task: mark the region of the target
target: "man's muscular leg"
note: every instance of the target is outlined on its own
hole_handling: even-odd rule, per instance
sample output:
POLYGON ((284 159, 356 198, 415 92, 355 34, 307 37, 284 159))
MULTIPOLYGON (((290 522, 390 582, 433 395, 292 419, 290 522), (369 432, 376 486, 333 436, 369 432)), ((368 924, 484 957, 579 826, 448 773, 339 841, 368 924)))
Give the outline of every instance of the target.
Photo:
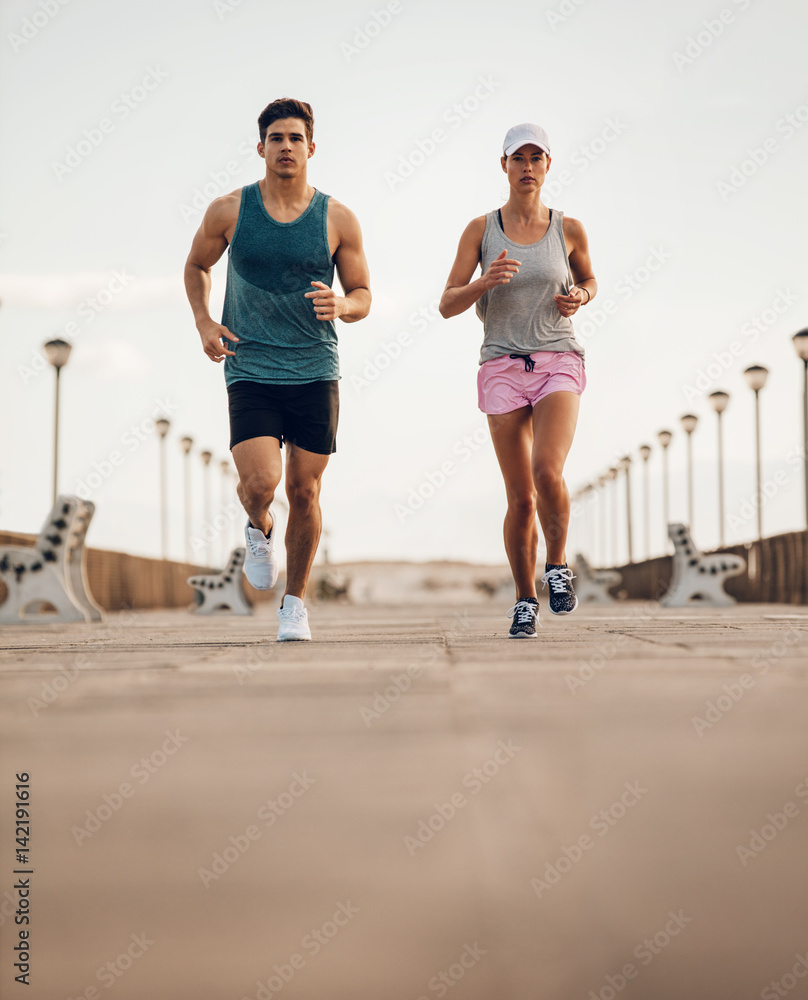
POLYGON ((330 456, 307 451, 289 443, 286 472, 286 490, 289 503, 289 514, 286 537, 287 575, 286 593, 304 600, 308 579, 321 534, 322 520, 319 499, 322 476, 330 456))
POLYGON ((253 527, 262 529, 267 535, 271 527, 269 508, 280 480, 282 471, 282 464, 280 442, 276 437, 262 436, 243 441, 233 447, 232 454, 239 476, 237 491, 238 497, 247 513, 253 527))

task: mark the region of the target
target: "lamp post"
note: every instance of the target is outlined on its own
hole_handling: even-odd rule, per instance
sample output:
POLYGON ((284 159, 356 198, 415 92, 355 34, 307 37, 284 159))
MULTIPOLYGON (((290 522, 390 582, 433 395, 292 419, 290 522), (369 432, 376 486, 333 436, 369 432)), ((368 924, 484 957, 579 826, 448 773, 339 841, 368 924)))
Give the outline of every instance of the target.
MULTIPOLYGON (((221 481, 221 513, 224 518, 226 513, 228 498, 228 484, 230 468, 230 464, 228 460, 224 459, 220 461, 221 481)), ((221 533, 221 562, 223 567, 227 565, 228 547, 227 531, 224 528, 221 533)))
POLYGON ((631 490, 630 485, 630 471, 631 459, 630 455, 624 455, 619 462, 619 468, 625 472, 626 496, 627 536, 627 541, 628 563, 633 563, 632 526, 631 490))
POLYGON ((762 507, 760 425, 759 391, 765 386, 769 370, 759 365, 753 365, 744 370, 748 385, 755 392, 755 430, 756 452, 756 485, 757 507, 757 520, 758 538, 762 540, 762 507))
POLYGON ((599 491, 600 531, 600 565, 606 565, 607 560, 606 545, 607 536, 606 525, 606 487, 608 480, 606 475, 600 474, 596 481, 599 491))
POLYGON ((798 357, 804 362, 803 416, 803 453, 805 504, 805 511, 806 527, 808 527, 808 328, 795 334, 792 338, 798 357))
POLYGON ((184 436, 180 442, 184 458, 184 511, 185 533, 185 557, 188 564, 192 563, 191 538, 191 499, 190 466, 190 452, 193 445, 193 439, 189 436, 184 436))
POLYGON ((611 562, 612 566, 617 566, 617 539, 618 517, 617 487, 616 483, 618 472, 617 467, 611 466, 607 472, 607 477, 609 481, 615 484, 612 488, 611 492, 612 496, 611 502, 612 506, 612 519, 611 542, 610 550, 611 552, 611 562))
POLYGON ((692 446, 692 434, 696 427, 698 422, 698 416, 691 414, 681 416, 680 421, 687 436, 687 464, 688 526, 691 532, 693 531, 694 512, 693 497, 693 469, 692 446))
POLYGON ((644 548, 646 560, 650 558, 650 515, 649 492, 649 480, 648 463, 652 450, 651 445, 644 444, 639 447, 639 451, 643 464, 643 504, 644 516, 643 520, 644 548))
POLYGON ((665 550, 669 552, 670 544, 670 539, 668 533, 668 526, 670 522, 669 505, 669 488, 668 459, 667 450, 670 445, 672 438, 672 432, 668 430, 660 430, 657 436, 662 449, 663 465, 663 506, 665 550))
POLYGON ((55 503, 58 493, 59 428, 60 390, 60 376, 61 368, 65 366, 69 358, 72 346, 69 342, 58 338, 46 342, 44 346, 45 355, 50 364, 54 367, 56 376, 55 381, 54 449, 53 474, 53 503, 55 503))
MULTIPOLYGON (((203 488, 204 500, 204 522, 202 536, 204 540, 207 528, 208 539, 210 535, 211 517, 210 503, 211 499, 210 491, 211 489, 209 468, 213 456, 211 451, 205 450, 200 453, 204 468, 204 484, 203 488)), ((205 547, 207 563, 209 567, 212 565, 212 552, 210 540, 208 540, 205 547)))
POLYGON ((719 543, 722 548, 725 543, 725 508, 724 497, 723 444, 722 414, 726 408, 730 398, 728 393, 720 390, 712 393, 708 397, 713 408, 717 415, 718 427, 718 491, 719 513, 719 543))
POLYGON ((161 547, 163 560, 168 559, 168 534, 167 501, 166 456, 165 438, 170 428, 170 421, 163 416, 154 421, 160 437, 160 497, 161 519, 161 547))

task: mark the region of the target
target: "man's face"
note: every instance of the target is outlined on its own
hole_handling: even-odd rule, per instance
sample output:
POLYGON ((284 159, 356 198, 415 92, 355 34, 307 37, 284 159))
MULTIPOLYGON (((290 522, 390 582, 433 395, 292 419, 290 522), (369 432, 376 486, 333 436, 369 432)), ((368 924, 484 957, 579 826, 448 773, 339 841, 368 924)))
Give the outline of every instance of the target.
POLYGON ((315 145, 308 142, 305 125, 301 119, 288 118, 278 119, 270 124, 267 130, 264 143, 258 143, 258 152, 265 160, 272 171, 282 177, 290 177, 299 173, 305 166, 308 159, 314 153, 315 145))
POLYGON ((502 166, 512 188, 520 190, 538 190, 544 182, 551 160, 549 156, 535 144, 525 144, 508 157, 501 157, 502 166))

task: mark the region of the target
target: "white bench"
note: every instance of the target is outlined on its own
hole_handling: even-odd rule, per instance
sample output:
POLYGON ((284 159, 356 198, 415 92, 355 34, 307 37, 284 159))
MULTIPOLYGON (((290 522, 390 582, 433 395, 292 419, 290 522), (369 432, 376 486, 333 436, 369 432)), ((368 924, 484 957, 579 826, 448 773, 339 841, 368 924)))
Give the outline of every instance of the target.
POLYGON ((95 622, 102 620, 102 611, 90 594, 86 574, 85 539, 96 505, 73 495, 59 495, 33 547, 0 546, 0 575, 8 591, 7 598, 0 607, 0 624, 86 621, 95 622))
POLYGON ((232 549, 226 569, 217 573, 189 577, 187 583, 194 588, 194 599, 196 606, 193 611, 199 614, 211 614, 228 611, 234 614, 249 615, 253 613, 244 593, 243 584, 243 568, 246 552, 244 547, 232 549))
POLYGON ((702 555, 693 543, 689 529, 684 524, 672 523, 668 527, 668 533, 674 545, 672 581, 669 590, 660 600, 661 605, 667 607, 683 607, 695 605, 723 607, 735 604, 736 600, 724 591, 724 583, 728 578, 739 575, 746 569, 745 560, 738 556, 726 553, 702 555))
POLYGON ((615 598, 608 592, 609 588, 619 584, 622 580, 622 574, 615 570, 607 569, 593 569, 588 562, 583 554, 579 553, 575 556, 573 564, 576 576, 575 591, 580 603, 610 604, 615 602, 615 598))

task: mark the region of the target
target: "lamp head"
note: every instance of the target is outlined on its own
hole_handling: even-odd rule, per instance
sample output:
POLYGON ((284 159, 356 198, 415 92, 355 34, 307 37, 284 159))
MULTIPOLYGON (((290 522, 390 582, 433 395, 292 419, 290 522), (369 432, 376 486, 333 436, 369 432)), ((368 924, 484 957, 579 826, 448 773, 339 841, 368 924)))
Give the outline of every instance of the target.
POLYGON ((45 343, 44 348, 45 354, 50 364, 58 370, 66 364, 71 353, 72 345, 68 342, 62 339, 56 338, 45 343))
POLYGON ((165 438, 170 428, 170 421, 165 417, 161 417, 155 420, 155 425, 159 433, 161 438, 165 438))
POLYGON ((185 436, 181 438, 180 443, 184 454, 188 455, 193 445, 193 439, 189 436, 185 436))
POLYGON ((658 432, 658 439, 662 448, 665 449, 669 446, 673 436, 671 431, 667 430, 662 430, 658 432))
POLYGON ((651 446, 647 444, 642 444, 644 445, 639 446, 639 452, 642 459, 645 463, 649 460, 652 450, 651 446))
POLYGON ((727 407, 730 398, 727 392, 718 390, 710 394, 708 398, 714 411, 719 414, 723 412, 727 407))
POLYGON ((808 363, 808 328, 807 328, 795 334, 792 338, 796 351, 800 359, 808 363))
POLYGON ((768 369, 763 366, 757 365, 753 365, 744 370, 744 375, 750 388, 754 391, 757 392, 765 386, 768 374, 768 369))
POLYGON ((681 417, 680 421, 684 430, 688 434, 692 434, 696 427, 698 422, 698 416, 691 414, 686 414, 681 417))
POLYGON ((200 453, 203 462, 205 466, 209 465, 213 456, 211 451, 205 450, 200 453))

